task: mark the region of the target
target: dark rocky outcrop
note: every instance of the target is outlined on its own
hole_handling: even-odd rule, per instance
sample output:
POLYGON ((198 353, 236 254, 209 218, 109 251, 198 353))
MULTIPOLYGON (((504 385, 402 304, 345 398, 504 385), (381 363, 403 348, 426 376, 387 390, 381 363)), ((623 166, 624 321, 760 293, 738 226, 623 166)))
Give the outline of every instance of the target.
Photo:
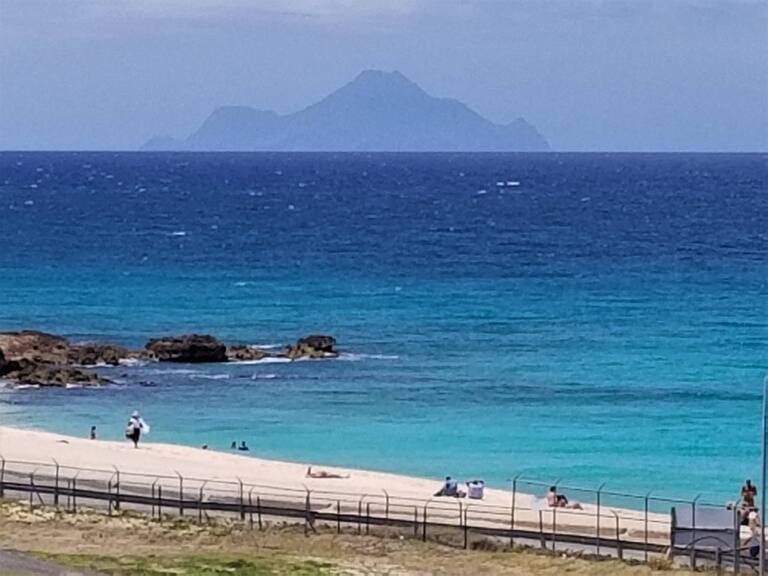
POLYGON ((243 345, 233 345, 227 347, 226 355, 229 361, 247 361, 260 360, 272 356, 270 352, 258 348, 258 347, 243 345))
POLYGON ((145 345, 145 349, 150 357, 160 361, 194 363, 227 362, 227 347, 215 337, 208 335, 190 334, 188 335, 172 336, 152 339, 145 345))
POLYGON ((0 348, 7 360, 28 360, 34 363, 57 364, 67 364, 70 345, 66 338, 60 336, 32 330, 25 330, 17 332, 0 332, 0 348))
POLYGON ((103 364, 112 365, 114 366, 119 364, 121 360, 139 357, 139 353, 120 346, 108 344, 86 343, 71 346, 68 355, 68 363, 83 366, 93 366, 103 364))
POLYGON ((85 366, 118 365, 121 360, 140 358, 165 362, 194 363, 205 363, 235 361, 250 361, 273 357, 294 359, 307 358, 330 358, 338 356, 335 338, 324 335, 312 335, 304 337, 280 351, 265 350, 254 346, 242 345, 227 346, 212 335, 193 334, 152 338, 142 350, 132 350, 118 345, 94 343, 71 343, 64 337, 37 331, 27 330, 15 332, 0 332, 0 378, 20 383, 48 386, 64 386, 68 384, 93 385, 109 383, 107 379, 81 368, 85 366))
MULTIPOLYGON (((85 357, 76 359, 79 346, 72 346, 64 337, 37 331, 26 330, 17 332, 0 332, 0 378, 26 384, 45 386, 64 386, 68 384, 90 385, 108 383, 108 380, 97 375, 71 366, 72 363, 85 364, 89 363, 81 361, 85 357)), ((93 364, 101 361, 97 355, 93 364)))
POLYGON ((323 335, 310 335, 299 339, 296 343, 288 346, 285 350, 284 355, 289 358, 293 359, 304 358, 326 358, 337 357, 339 353, 335 350, 336 342, 334 337, 323 335))
POLYGON ((44 386, 55 386, 62 387, 70 384, 91 385, 106 384, 110 381, 94 373, 86 371, 70 366, 46 364, 39 364, 26 360, 16 360, 6 363, 5 373, 1 374, 3 378, 25 384, 44 386))

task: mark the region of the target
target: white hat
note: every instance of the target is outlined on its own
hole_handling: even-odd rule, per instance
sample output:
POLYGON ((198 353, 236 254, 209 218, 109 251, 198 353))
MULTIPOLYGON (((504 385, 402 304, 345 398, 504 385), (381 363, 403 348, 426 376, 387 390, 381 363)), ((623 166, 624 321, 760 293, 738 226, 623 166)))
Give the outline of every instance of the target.
POLYGON ((136 418, 140 417, 140 415, 138 410, 134 410, 131 416, 132 417, 136 417, 136 418))

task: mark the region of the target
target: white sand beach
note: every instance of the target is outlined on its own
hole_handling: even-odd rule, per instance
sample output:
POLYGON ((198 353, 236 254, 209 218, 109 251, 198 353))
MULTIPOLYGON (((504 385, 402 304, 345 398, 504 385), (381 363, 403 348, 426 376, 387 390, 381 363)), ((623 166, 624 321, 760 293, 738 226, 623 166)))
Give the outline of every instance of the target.
MULTIPOLYGON (((438 513, 459 507, 459 499, 432 497, 441 484, 441 478, 430 479, 356 469, 337 468, 317 463, 286 462, 186 446, 143 441, 136 450, 129 442, 93 440, 40 431, 2 426, 0 430, 0 457, 6 461, 8 468, 18 467, 20 462, 32 462, 50 466, 55 462, 64 467, 104 470, 104 475, 119 469, 124 477, 139 474, 172 478, 182 475, 189 485, 193 479, 208 480, 207 486, 213 486, 217 482, 236 482, 274 488, 271 494, 292 490, 303 493, 309 490, 321 498, 324 493, 330 502, 338 494, 347 495, 346 502, 352 502, 367 495, 368 501, 380 500, 386 495, 395 506, 398 502, 411 507, 429 505, 438 513), (311 464, 313 471, 325 471, 346 477, 342 478, 310 478, 306 473, 311 464)), ((461 499, 462 506, 471 507, 473 514, 484 522, 508 524, 512 498, 511 490, 486 489, 483 500, 461 499)), ((644 538, 645 517, 642 511, 603 507, 601 511, 601 533, 615 534, 616 518, 619 519, 622 536, 640 540, 644 538)), ((545 531, 551 528, 553 510, 542 505, 540 498, 518 493, 515 506, 516 526, 534 528, 542 518, 545 531)), ((557 527, 588 535, 596 534, 596 511, 594 506, 585 503, 584 511, 557 510, 557 527)), ((649 540, 664 543, 669 532, 669 516, 665 514, 649 514, 649 540)))

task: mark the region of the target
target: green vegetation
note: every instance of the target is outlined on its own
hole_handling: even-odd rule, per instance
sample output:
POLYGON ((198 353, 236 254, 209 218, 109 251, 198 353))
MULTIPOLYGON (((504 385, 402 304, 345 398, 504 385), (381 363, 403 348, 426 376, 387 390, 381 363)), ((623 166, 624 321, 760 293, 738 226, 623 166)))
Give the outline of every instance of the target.
POLYGON ((182 556, 177 557, 157 556, 138 557, 134 556, 116 557, 83 555, 48 554, 40 556, 53 562, 75 568, 93 569, 108 574, 138 576, 270 576, 288 574, 300 576, 328 576, 340 573, 333 570, 333 564, 311 560, 297 561, 272 557, 268 558, 256 556, 246 558, 242 556, 228 555, 182 556))

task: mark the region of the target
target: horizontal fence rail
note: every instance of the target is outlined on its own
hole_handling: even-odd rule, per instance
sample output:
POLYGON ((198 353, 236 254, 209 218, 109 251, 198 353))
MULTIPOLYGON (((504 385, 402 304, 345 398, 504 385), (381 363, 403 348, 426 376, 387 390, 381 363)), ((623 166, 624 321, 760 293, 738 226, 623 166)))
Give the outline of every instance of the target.
MULTIPOLYGON (((504 507, 468 499, 393 497, 387 492, 367 494, 270 486, 250 483, 189 477, 181 475, 150 475, 115 469, 109 470, 63 466, 56 462, 46 463, 6 460, 0 456, 0 496, 28 500, 30 505, 52 504, 76 512, 81 505, 104 507, 110 515, 128 508, 145 513, 161 522, 168 515, 188 516, 201 522, 214 516, 235 517, 251 528, 263 528, 267 519, 303 523, 305 532, 315 531, 318 524, 368 534, 375 527, 400 530, 422 540, 433 539, 467 548, 480 539, 537 547, 551 551, 579 551, 597 555, 648 560, 649 556, 674 552, 690 554, 690 563, 695 566, 697 559, 739 571, 742 565, 754 565, 748 549, 698 550, 670 550, 669 517, 650 512, 653 506, 693 503, 686 501, 605 491, 602 486, 590 494, 589 510, 550 508, 522 489, 533 488, 536 492, 553 485, 573 495, 588 494, 583 488, 514 478, 511 483, 510 506, 504 507), (609 502, 636 503, 626 509, 609 507, 609 502)), ((713 506, 694 501, 693 506, 713 506)))

